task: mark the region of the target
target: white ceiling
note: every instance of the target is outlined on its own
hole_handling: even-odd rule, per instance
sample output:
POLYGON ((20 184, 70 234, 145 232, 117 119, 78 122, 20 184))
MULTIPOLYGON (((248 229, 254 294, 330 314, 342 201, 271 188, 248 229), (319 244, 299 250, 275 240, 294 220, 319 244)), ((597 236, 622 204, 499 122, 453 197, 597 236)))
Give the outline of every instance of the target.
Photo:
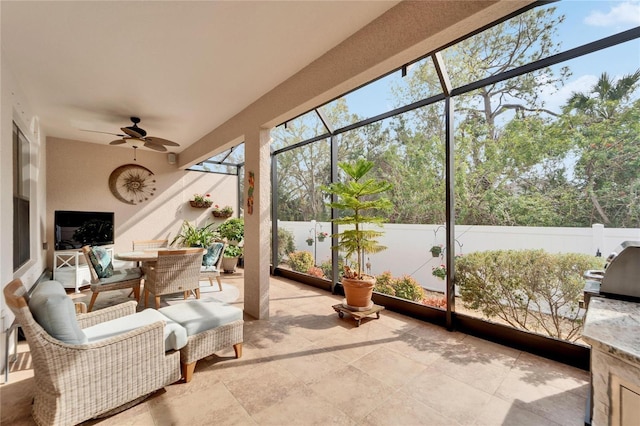
POLYGON ((138 116, 147 134, 179 142, 180 148, 171 150, 178 153, 242 110, 261 96, 398 3, 394 1, 66 1, 27 2, 2 0, 1 5, 1 41, 4 59, 48 136, 106 144, 118 137, 80 130, 121 133, 120 127, 131 125, 129 116, 138 116))

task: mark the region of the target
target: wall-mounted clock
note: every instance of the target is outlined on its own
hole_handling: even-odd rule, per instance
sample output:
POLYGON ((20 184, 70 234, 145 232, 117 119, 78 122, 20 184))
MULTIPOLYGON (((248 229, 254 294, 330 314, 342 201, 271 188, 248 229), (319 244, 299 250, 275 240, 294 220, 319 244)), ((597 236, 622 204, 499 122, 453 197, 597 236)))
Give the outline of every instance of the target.
POLYGON ((135 205, 147 201, 156 192, 156 182, 153 172, 143 166, 136 164, 126 164, 115 169, 111 174, 109 178, 109 187, 114 196, 119 200, 125 203, 135 205))

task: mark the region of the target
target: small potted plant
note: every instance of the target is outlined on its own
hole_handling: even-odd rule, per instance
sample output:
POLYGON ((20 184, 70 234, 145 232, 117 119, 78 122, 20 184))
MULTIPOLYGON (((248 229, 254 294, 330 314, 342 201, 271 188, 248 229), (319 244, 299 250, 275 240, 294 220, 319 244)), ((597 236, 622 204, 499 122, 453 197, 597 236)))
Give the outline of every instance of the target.
POLYGON ((317 237, 318 241, 323 242, 328 235, 328 233, 326 232, 322 232, 322 231, 317 233, 317 237))
POLYGON ((314 241, 312 237, 308 237, 306 240, 306 243, 309 245, 307 246, 312 246, 314 241))
POLYGON ((390 200, 378 195, 393 188, 389 182, 366 177, 367 173, 373 168, 374 163, 363 159, 359 159, 354 162, 342 162, 337 165, 345 172, 347 178, 345 182, 335 182, 327 186, 322 187, 323 191, 337 196, 337 201, 329 204, 330 207, 338 209, 341 213, 340 217, 332 219, 335 224, 344 225, 342 232, 337 234, 339 244, 331 248, 343 250, 346 254, 346 260, 355 255, 356 259, 352 269, 348 266, 344 266, 344 271, 341 282, 344 289, 347 309, 358 310, 368 309, 371 305, 371 297, 376 280, 374 276, 364 274, 364 254, 380 252, 386 248, 378 243, 377 239, 384 233, 371 229, 363 229, 363 224, 381 224, 386 218, 370 213, 390 210, 393 206, 390 200))
POLYGON ((221 267, 225 273, 233 273, 235 272, 239 257, 242 256, 243 250, 241 246, 235 245, 227 245, 223 253, 223 257, 221 267))
POLYGON ((442 246, 440 245, 433 245, 430 249, 430 251, 433 257, 439 257, 442 252, 442 246))
POLYGON ((212 201, 210 197, 210 194, 194 194, 194 196, 193 200, 190 200, 190 204, 192 207, 201 208, 207 208, 211 206, 212 205, 212 201))

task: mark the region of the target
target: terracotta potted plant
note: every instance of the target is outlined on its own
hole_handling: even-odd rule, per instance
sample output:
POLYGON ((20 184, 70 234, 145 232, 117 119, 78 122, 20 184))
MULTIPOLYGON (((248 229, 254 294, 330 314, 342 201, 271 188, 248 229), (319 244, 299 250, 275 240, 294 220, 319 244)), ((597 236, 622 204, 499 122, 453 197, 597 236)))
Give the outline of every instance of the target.
POLYGON ((392 203, 386 198, 378 195, 391 189, 392 185, 386 181, 366 177, 367 173, 373 168, 374 163, 363 159, 359 159, 353 163, 345 162, 337 164, 346 174, 346 182, 335 182, 323 188, 324 192, 338 196, 336 201, 328 205, 339 210, 340 216, 331 221, 343 227, 343 231, 337 234, 338 244, 331 248, 343 251, 348 261, 355 255, 355 261, 351 264, 353 268, 345 266, 341 282, 344 289, 347 309, 356 310, 366 310, 372 305, 371 298, 375 281, 375 277, 363 273, 364 257, 365 253, 376 253, 386 249, 375 239, 381 236, 383 232, 371 229, 363 229, 364 224, 375 224, 380 225, 386 218, 375 215, 375 212, 385 211, 392 208, 392 203))

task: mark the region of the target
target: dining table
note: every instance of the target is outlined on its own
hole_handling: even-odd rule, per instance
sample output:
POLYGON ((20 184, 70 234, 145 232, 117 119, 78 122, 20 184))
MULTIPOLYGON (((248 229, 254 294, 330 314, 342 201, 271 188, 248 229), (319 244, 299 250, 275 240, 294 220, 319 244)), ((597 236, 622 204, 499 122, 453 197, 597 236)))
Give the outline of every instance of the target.
POLYGON ((158 257, 158 251, 163 249, 157 248, 155 249, 147 249, 140 251, 121 252, 114 254, 114 258, 118 260, 126 261, 141 262, 156 262, 158 257))

